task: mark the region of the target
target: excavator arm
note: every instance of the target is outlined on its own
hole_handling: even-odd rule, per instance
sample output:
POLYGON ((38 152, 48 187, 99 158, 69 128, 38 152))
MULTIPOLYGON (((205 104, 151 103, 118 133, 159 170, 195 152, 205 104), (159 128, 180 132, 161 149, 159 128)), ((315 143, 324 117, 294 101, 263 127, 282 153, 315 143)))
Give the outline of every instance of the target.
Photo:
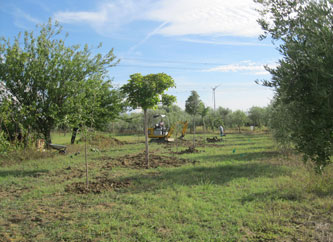
POLYGON ((182 134, 181 134, 180 138, 184 138, 185 136, 188 125, 188 122, 187 121, 183 122, 182 121, 178 122, 172 126, 171 126, 169 131, 166 137, 166 138, 170 138, 172 135, 174 131, 176 125, 178 124, 182 124, 183 126, 182 130, 182 134))

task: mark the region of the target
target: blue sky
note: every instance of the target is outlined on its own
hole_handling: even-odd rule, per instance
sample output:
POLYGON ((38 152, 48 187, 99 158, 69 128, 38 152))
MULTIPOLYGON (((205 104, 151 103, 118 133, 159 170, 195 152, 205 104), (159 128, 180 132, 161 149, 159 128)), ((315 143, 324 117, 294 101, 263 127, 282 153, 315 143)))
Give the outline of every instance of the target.
POLYGON ((213 95, 212 88, 218 86, 216 90, 216 107, 221 106, 235 110, 239 109, 246 111, 253 106, 266 106, 273 96, 273 91, 268 88, 257 85, 253 82, 258 79, 269 79, 270 75, 264 70, 263 65, 274 67, 280 55, 269 40, 259 41, 258 36, 262 32, 256 21, 258 16, 254 9, 258 7, 250 0, 98 0, 94 1, 82 0, 60 0, 56 1, 44 0, 0 0, 0 35, 10 39, 16 36, 18 32, 35 30, 36 24, 44 23, 51 17, 59 21, 63 27, 64 31, 69 33, 67 44, 87 44, 97 47, 101 41, 104 46, 98 51, 105 52, 113 48, 116 56, 121 59, 120 64, 110 69, 110 76, 114 77, 114 86, 120 86, 126 82, 131 74, 138 72, 144 74, 164 72, 170 75, 174 78, 177 87, 167 92, 177 97, 177 104, 183 108, 186 100, 190 94, 191 90, 196 90, 207 107, 213 107, 213 95))

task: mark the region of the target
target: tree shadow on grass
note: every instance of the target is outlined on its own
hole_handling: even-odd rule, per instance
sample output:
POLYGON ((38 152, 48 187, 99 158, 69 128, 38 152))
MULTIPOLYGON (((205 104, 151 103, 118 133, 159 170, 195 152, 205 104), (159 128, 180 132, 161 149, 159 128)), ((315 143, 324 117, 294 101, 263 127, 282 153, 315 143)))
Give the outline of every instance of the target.
POLYGON ((28 171, 22 170, 12 170, 0 171, 0 177, 7 177, 11 176, 16 177, 38 177, 43 174, 48 172, 50 171, 44 169, 42 170, 32 170, 28 171))
POLYGON ((254 179, 260 177, 275 177, 288 174, 288 170, 282 167, 268 164, 254 163, 237 163, 239 164, 225 165, 220 165, 213 167, 185 167, 169 170, 162 171, 154 175, 149 174, 127 177, 127 179, 133 180, 136 184, 131 192, 140 192, 163 189, 177 185, 189 186, 202 184, 203 180, 209 184, 222 185, 238 178, 254 179))
POLYGON ((271 151, 251 152, 247 152, 237 153, 237 149, 236 147, 234 153, 229 154, 213 155, 200 155, 196 156, 196 159, 200 160, 204 160, 205 162, 228 161, 252 161, 257 160, 270 159, 274 157, 277 157, 280 153, 277 151, 271 151))

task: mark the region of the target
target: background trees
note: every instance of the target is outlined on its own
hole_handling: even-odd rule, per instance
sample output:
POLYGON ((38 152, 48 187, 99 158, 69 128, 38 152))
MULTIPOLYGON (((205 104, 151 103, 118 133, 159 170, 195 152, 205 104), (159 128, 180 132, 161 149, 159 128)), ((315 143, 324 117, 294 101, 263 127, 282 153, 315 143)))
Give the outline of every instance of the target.
POLYGON ((13 43, 8 40, 2 39, 0 46, 0 80, 5 88, 15 99, 18 105, 14 106, 16 112, 22 114, 22 119, 18 121, 26 130, 30 129, 42 134, 46 140, 47 143, 51 143, 51 139, 50 132, 57 124, 67 119, 69 123, 78 119, 82 120, 87 116, 77 110, 86 110, 91 105, 98 108, 101 115, 97 118, 95 117, 95 122, 102 119, 101 116, 106 117, 105 113, 110 113, 111 110, 117 112, 119 102, 115 102, 117 95, 113 96, 115 92, 109 90, 111 86, 107 68, 114 66, 117 62, 112 50, 103 56, 100 53, 93 56, 91 50, 86 44, 82 50, 79 45, 71 46, 66 46, 65 41, 61 37, 61 27, 57 22, 53 23, 51 18, 47 24, 39 26, 39 34, 25 32, 23 41, 20 34, 16 37, 13 43))
POLYGON ((172 101, 175 101, 175 97, 169 96, 164 93, 167 89, 171 87, 175 87, 174 79, 165 73, 151 74, 144 76, 142 76, 139 72, 130 76, 130 80, 128 80, 128 83, 122 86, 121 89, 126 95, 129 106, 135 109, 139 107, 143 109, 144 113, 144 124, 145 144, 146 148, 145 155, 148 168, 149 166, 149 158, 148 135, 148 121, 147 110, 155 106, 164 99, 164 104, 170 105, 172 101), (160 98, 162 95, 162 100, 160 98))
POLYGON ((230 119, 233 125, 237 127, 240 134, 241 130, 241 127, 245 126, 245 125, 248 120, 248 118, 244 112, 240 110, 235 111, 230 114, 230 119))
POLYGON ((262 18, 258 21, 265 32, 262 38, 269 36, 279 43, 278 49, 283 57, 275 69, 266 68, 272 75, 272 80, 263 82, 263 84, 275 89, 277 102, 276 112, 289 117, 287 126, 290 131, 290 140, 295 143, 297 149, 304 154, 305 159, 310 158, 316 165, 317 171, 321 172, 324 167, 332 162, 331 157, 333 149, 333 110, 332 106, 333 96, 333 47, 332 43, 333 35, 333 2, 324 0, 320 1, 303 0, 299 1, 261 0, 256 0, 264 6, 261 12, 262 18))
POLYGON ((192 115, 193 121, 193 146, 195 146, 195 117, 199 112, 202 107, 202 101, 201 101, 197 92, 193 90, 192 92, 191 90, 191 94, 188 98, 185 103, 185 111, 191 115, 192 115))

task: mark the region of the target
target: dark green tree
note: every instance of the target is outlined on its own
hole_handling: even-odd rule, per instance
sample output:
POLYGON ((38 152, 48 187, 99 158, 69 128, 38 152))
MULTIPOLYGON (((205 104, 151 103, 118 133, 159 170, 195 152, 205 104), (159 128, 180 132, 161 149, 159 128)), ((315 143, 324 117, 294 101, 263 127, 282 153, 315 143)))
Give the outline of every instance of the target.
POLYGON ((261 39, 269 36, 278 43, 278 49, 282 56, 276 68, 265 68, 272 74, 272 80, 263 82, 262 84, 274 88, 279 104, 279 114, 285 110, 290 117, 289 124, 291 135, 290 139, 296 146, 297 150, 303 153, 306 161, 309 157, 315 163, 317 172, 321 172, 323 168, 332 162, 331 158, 333 150, 333 110, 332 106, 333 96, 333 47, 332 43, 333 37, 333 2, 325 0, 316 1, 306 0, 293 1, 269 0, 257 0, 263 7, 261 12, 262 18, 258 21, 265 32, 261 39))

